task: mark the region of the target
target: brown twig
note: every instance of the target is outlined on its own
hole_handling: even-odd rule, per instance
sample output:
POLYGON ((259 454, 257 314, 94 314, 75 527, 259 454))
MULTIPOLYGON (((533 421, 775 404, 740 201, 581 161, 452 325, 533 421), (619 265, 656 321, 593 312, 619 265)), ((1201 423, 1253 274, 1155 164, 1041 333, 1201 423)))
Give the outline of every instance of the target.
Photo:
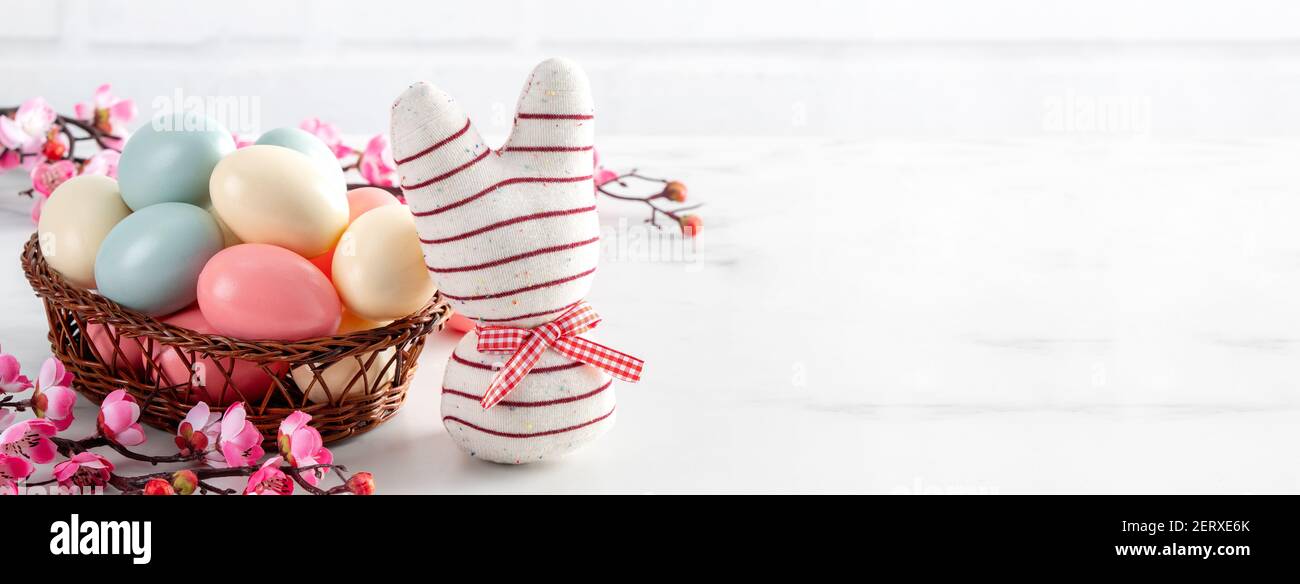
POLYGON ((669 200, 668 186, 674 181, 641 175, 634 169, 602 185, 596 187, 597 191, 612 198, 625 201, 643 203, 651 209, 651 216, 645 221, 658 228, 662 228, 657 221, 658 216, 662 214, 681 226, 684 217, 683 212, 699 208, 703 204, 696 204, 674 209, 669 209, 656 204, 656 200, 669 200), (664 185, 658 192, 647 195, 630 195, 614 192, 605 187, 611 184, 617 184, 622 187, 629 188, 628 179, 635 179, 664 185))

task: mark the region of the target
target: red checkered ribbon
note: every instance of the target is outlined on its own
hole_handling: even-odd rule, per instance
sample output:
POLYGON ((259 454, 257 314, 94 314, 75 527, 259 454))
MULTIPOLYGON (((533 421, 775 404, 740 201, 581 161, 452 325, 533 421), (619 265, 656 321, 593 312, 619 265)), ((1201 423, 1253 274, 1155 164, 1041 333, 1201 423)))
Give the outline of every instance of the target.
POLYGON ((482 353, 513 353, 486 392, 480 403, 485 410, 503 400, 534 367, 546 349, 550 348, 572 359, 603 369, 615 377, 630 382, 639 381, 643 365, 641 360, 578 336, 596 326, 602 320, 586 302, 580 302, 555 320, 531 329, 479 325, 476 330, 478 335, 477 350, 482 353))

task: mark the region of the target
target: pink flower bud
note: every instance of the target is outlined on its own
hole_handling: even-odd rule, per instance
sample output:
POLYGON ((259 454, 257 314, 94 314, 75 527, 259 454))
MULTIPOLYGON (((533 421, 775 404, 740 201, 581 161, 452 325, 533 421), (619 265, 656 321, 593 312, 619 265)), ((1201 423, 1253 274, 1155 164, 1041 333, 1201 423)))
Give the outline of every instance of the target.
POLYGON ((171 484, 164 479, 158 478, 153 478, 147 482, 143 490, 144 495, 160 496, 161 495, 175 495, 176 493, 171 484))
POLYGON ((174 488, 175 492, 181 495, 191 495, 197 488, 199 479, 193 471, 189 470, 176 471, 172 476, 171 487, 174 488))
POLYGON ((356 495, 372 495, 375 490, 375 484, 372 473, 366 472, 358 472, 349 478, 346 483, 348 491, 356 495))

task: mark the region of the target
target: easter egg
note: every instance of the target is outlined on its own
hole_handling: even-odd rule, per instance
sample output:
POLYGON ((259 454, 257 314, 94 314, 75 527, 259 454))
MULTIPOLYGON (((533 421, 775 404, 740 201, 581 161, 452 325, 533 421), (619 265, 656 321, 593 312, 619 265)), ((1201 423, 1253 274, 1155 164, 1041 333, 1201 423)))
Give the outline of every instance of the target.
MULTIPOLYGON (((189 386, 188 400, 192 403, 203 401, 212 406, 225 406, 236 401, 259 402, 274 386, 274 378, 284 374, 288 365, 282 364, 268 367, 269 373, 253 362, 228 358, 219 360, 207 355, 181 351, 174 346, 154 345, 153 358, 157 366, 155 372, 156 379, 165 385, 180 387, 189 386)), ((205 334, 217 334, 216 330, 206 320, 197 306, 193 306, 165 318, 162 322, 205 334)))
POLYGON ((120 374, 138 373, 144 369, 142 341, 137 339, 117 335, 116 330, 110 325, 91 323, 86 328, 86 337, 94 347, 95 354, 99 355, 99 360, 120 374))
POLYGON ((291 341, 334 334, 340 322, 342 308, 331 282, 306 259, 286 249, 268 244, 246 243, 223 249, 209 260, 198 279, 198 302, 203 315, 216 331, 223 335, 246 340, 268 340, 291 341))
POLYGON ((211 174, 210 187, 213 203, 218 213, 234 234, 244 242, 276 245, 290 250, 306 258, 316 257, 330 250, 348 224, 348 207, 344 184, 323 173, 306 155, 285 147, 270 145, 254 145, 240 149, 223 159, 211 174))
POLYGON ((230 229, 221 218, 213 207, 208 207, 207 210, 217 224, 221 231, 223 239, 223 247, 229 247, 243 243, 230 229))
POLYGON ((475 328, 476 325, 474 321, 458 313, 453 313, 447 322, 447 326, 446 330, 461 333, 467 333, 475 328))
POLYGON ((400 201, 388 191, 375 187, 361 187, 347 192, 349 211, 349 223, 353 222, 361 215, 370 210, 387 205, 401 205, 400 201))
POLYGON ((319 374, 319 380, 314 376, 311 366, 305 365, 294 368, 292 378, 305 395, 308 400, 314 403, 338 402, 362 398, 387 387, 395 378, 396 364, 393 360, 395 349, 389 348, 378 351, 347 357, 324 368, 319 374))
POLYGON ((362 318, 345 308, 342 314, 342 318, 336 334, 342 335, 363 330, 369 330, 385 326, 392 321, 374 321, 362 318))
POLYGON ((270 130, 258 138, 255 144, 280 146, 297 151, 309 157, 319 170, 332 181, 346 188, 346 180, 337 156, 325 143, 314 135, 298 128, 287 127, 270 130))
POLYGON ((75 286, 90 289, 95 287, 94 267, 95 259, 102 242, 112 229, 131 212, 121 198, 116 180, 103 176, 89 175, 71 178, 57 187, 43 206, 38 226, 40 248, 49 266, 75 286))
POLYGON ((169 202, 186 203, 202 207, 209 203, 209 177, 222 158, 236 149, 232 134, 220 124, 211 118, 191 112, 182 114, 159 116, 133 134, 124 146, 119 161, 117 171, 123 199, 128 207, 136 211, 158 203, 169 202))
POLYGON ((124 306, 152 316, 159 316, 175 312, 194 302, 199 274, 209 259, 222 249, 221 231, 211 216, 201 208, 183 203, 159 203, 139 210, 120 221, 104 239, 97 254, 94 269, 95 278, 100 294, 124 306))
POLYGON ((361 318, 378 321, 391 321, 411 314, 423 307, 436 290, 426 267, 413 216, 405 206, 382 206, 365 213, 348 227, 335 253, 332 269, 334 283, 345 306, 361 318))
POLYGON ((331 248, 331 250, 319 256, 310 259, 309 261, 321 271, 327 278, 332 280, 332 263, 335 250, 331 248))

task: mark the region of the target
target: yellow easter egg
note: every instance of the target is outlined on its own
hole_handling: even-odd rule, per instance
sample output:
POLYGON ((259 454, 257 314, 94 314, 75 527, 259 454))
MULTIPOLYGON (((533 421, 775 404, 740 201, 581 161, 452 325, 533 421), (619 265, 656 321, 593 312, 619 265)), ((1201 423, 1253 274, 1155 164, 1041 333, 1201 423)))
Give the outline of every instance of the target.
POLYGON ((325 173, 307 156, 297 151, 274 145, 252 145, 225 156, 212 172, 209 189, 213 205, 221 219, 238 239, 246 243, 263 243, 284 247, 308 259, 329 251, 347 226, 349 214, 346 186, 325 173))
POLYGON ((395 351, 391 348, 345 358, 325 368, 320 374, 320 379, 316 380, 310 366, 304 365, 294 368, 291 377, 312 403, 335 403, 362 398, 376 391, 380 391, 388 387, 393 382, 397 368, 393 358, 395 351))
POLYGON ((43 206, 38 226, 40 248, 49 265, 72 284, 87 289, 95 288, 94 263, 101 244, 110 231, 131 212, 121 197, 117 182, 108 176, 88 175, 71 178, 57 187, 43 206))
POLYGON ((333 282, 345 307, 359 317, 374 321, 390 321, 410 315, 422 307, 437 290, 426 267, 413 216, 405 205, 390 205, 374 209, 361 215, 347 228, 336 249, 332 265, 333 282))

